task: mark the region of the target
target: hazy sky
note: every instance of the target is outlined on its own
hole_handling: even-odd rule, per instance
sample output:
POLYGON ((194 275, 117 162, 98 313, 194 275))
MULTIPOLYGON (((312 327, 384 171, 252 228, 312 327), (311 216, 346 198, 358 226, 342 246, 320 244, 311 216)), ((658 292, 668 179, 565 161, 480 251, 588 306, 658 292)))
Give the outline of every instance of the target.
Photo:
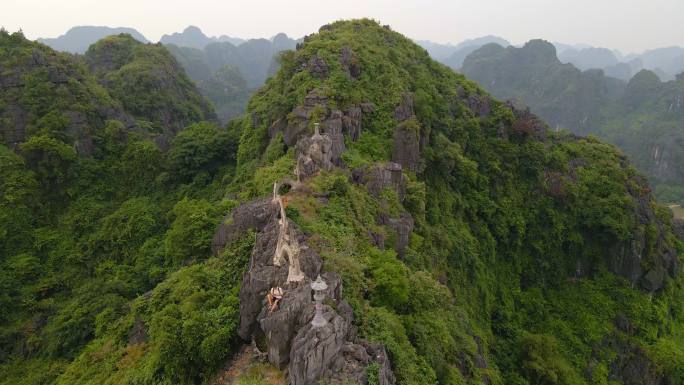
POLYGON ((21 28, 29 38, 56 37, 74 25, 101 25, 134 27, 151 40, 158 40, 162 34, 179 31, 188 25, 197 25, 209 36, 225 34, 238 37, 269 37, 279 32, 284 32, 293 37, 299 37, 317 30, 319 26, 338 19, 368 17, 376 19, 411 38, 454 43, 470 38, 490 34, 499 35, 517 44, 538 37, 549 40, 570 43, 583 43, 617 49, 628 52, 673 45, 684 46, 684 0, 399 0, 250 0, 244 1, 222 0, 0 0, 0 25, 11 31, 21 28))

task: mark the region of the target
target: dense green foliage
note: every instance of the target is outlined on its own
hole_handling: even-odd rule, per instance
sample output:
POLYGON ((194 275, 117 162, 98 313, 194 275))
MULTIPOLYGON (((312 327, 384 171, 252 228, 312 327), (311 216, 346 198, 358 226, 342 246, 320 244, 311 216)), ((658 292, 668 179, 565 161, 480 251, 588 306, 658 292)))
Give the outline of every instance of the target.
POLYGON ((215 115, 209 104, 200 94, 173 57, 162 45, 143 44, 134 39, 130 35, 122 34, 104 38, 91 46, 85 54, 85 60, 113 97, 120 101, 126 110, 139 120, 139 124, 150 131, 164 133, 175 133, 194 121, 213 119, 215 115))
POLYGON ((682 119, 684 112, 684 77, 680 76, 675 80, 663 83, 654 72, 644 70, 636 74, 627 84, 606 76, 599 70, 580 71, 570 64, 561 64, 552 45, 536 39, 519 48, 512 47, 504 48, 495 44, 485 46, 468 56, 462 69, 465 75, 477 81, 495 96, 528 106, 557 129, 567 129, 582 135, 593 134, 616 145, 625 152, 639 169, 647 175, 655 186, 658 197, 667 203, 681 203, 684 199, 684 152, 682 132, 682 119))
POLYGON ((191 45, 183 46, 168 43, 167 47, 171 53, 184 68, 188 74, 197 83, 201 93, 214 104, 219 118, 223 123, 242 114, 249 98, 254 91, 263 84, 266 78, 276 71, 277 65, 276 57, 279 52, 295 48, 295 41, 282 34, 278 34, 272 40, 258 39, 253 39, 243 42, 237 46, 228 41, 207 43, 200 49, 191 45))
MULTIPOLYGON (((642 231, 634 213, 636 199, 649 191, 616 148, 596 141, 555 133, 542 142, 515 128, 515 118, 505 106, 492 100, 491 115, 479 117, 465 105, 469 96, 485 97, 478 86, 429 59, 426 52, 395 33, 366 20, 334 23, 306 40, 303 49, 282 56, 282 69, 251 99, 238 153, 237 181, 258 184, 252 171, 277 167, 267 155, 279 137, 268 138, 270 123, 289 114, 313 88, 323 90, 331 107, 343 109, 362 102, 373 102, 375 110, 363 119, 364 130, 357 142, 348 141, 344 160, 353 167, 389 159, 393 129, 397 125, 393 113, 406 90, 414 96, 415 122, 423 143, 424 172, 411 176, 404 208, 409 210, 418 224, 403 262, 393 252, 378 250, 367 234, 381 232, 392 238, 392 229, 377 225, 376 217, 403 205, 389 194, 378 201, 363 188, 347 183, 345 173, 318 177, 312 188, 334 193, 325 205, 308 197, 293 198, 289 206, 305 230, 316 235, 327 269, 343 273, 346 295, 356 310, 362 335, 383 342, 389 348, 400 383, 476 383, 486 377, 495 383, 601 383, 620 375, 606 370, 620 353, 606 341, 623 338, 613 321, 623 315, 638 326, 634 334, 624 337, 628 346, 650 347, 680 328, 680 311, 675 306, 681 294, 675 287, 653 300, 608 271, 614 254, 612 247, 642 231), (362 70, 355 80, 345 75, 338 59, 343 47, 350 47, 362 70), (326 63, 331 73, 323 79, 300 69, 314 55, 326 63), (597 366, 593 379, 585 376, 590 361, 597 366), (577 266, 590 266, 590 272, 576 277, 577 266), (500 125, 507 127, 508 135, 500 136, 500 125)), ((267 193, 268 184, 262 184, 251 196, 267 193)), ((664 374, 679 378, 673 370, 664 374)), ((669 235, 669 242, 681 246, 669 235)))
MULTIPOLYGON (((232 351, 237 319, 238 278, 245 267, 254 236, 247 236, 217 258, 210 258, 209 243, 219 219, 234 203, 222 199, 222 179, 232 171, 238 136, 207 122, 193 125, 173 139, 167 152, 162 152, 145 131, 136 134, 115 118, 125 118, 120 102, 99 85, 79 60, 25 40, 21 34, 4 34, 0 35, 0 61, 7 77, 22 83, 2 93, 6 113, 0 127, 5 134, 22 121, 26 123, 26 137, 4 138, 0 151, 0 384, 149 383, 191 383, 211 375, 232 351), (73 111, 87 117, 83 125, 73 129, 73 111), (13 114, 18 108, 27 112, 23 121, 13 114), (90 145, 88 153, 83 151, 82 142, 90 145), (107 109, 115 111, 109 116, 100 113, 107 109)), ((156 68, 150 60, 137 69, 152 73, 168 69, 163 59, 156 68)), ((205 105, 189 106, 198 99, 184 96, 181 101, 191 111, 200 111, 205 105)), ((96 48, 104 57, 122 57, 122 51, 111 52, 101 45, 96 48)), ((172 76, 168 87, 182 88, 190 83, 172 76)), ((131 51, 150 48, 162 59, 169 58, 159 48, 141 45, 131 51)), ((158 94, 141 96, 140 102, 162 96, 158 94)), ((128 37, 114 37, 101 44, 108 44, 128 37)), ((131 93, 129 102, 136 105, 136 93, 131 93)), ((189 113, 188 120, 202 118, 189 113)))
MULTIPOLYGON (((268 194, 274 180, 293 176, 295 149, 286 147, 282 134, 268 135, 272 122, 286 118, 314 87, 325 92, 330 107, 344 109, 363 102, 374 103, 374 111, 363 115, 363 131, 356 142, 347 137, 343 158, 348 167, 317 175, 288 195, 288 215, 310 236, 308 244, 324 257, 324 269, 342 274, 344 295, 354 310, 360 335, 387 346, 399 384, 606 384, 622 375, 612 364, 631 353, 658 376, 675 384, 683 382, 680 364, 684 358, 683 294, 680 279, 668 280, 665 288, 657 293, 644 293, 609 271, 618 244, 643 235, 651 241, 658 234, 681 255, 683 246, 672 234, 666 210, 656 206, 638 174, 615 148, 599 141, 549 133, 545 139, 529 134, 507 106, 488 97, 476 84, 431 60, 426 52, 401 35, 368 19, 333 23, 307 39, 301 49, 282 54, 280 69, 249 102, 247 114, 222 129, 208 122, 189 122, 163 152, 146 136, 129 130, 119 121, 109 121, 94 131, 92 157, 77 156, 70 142, 38 133, 22 144, 19 155, 0 145, 0 218, 12 221, 0 223, 0 384, 196 384, 206 382, 235 349, 239 286, 254 240, 254 233, 246 233, 217 257, 210 256, 210 239, 221 217, 238 203, 268 194), (375 197, 365 186, 351 182, 351 168, 390 160, 396 110, 406 91, 413 95, 415 116, 405 124, 420 134, 423 163, 418 173, 407 172, 406 199, 389 190, 375 197), (382 234, 390 246, 397 233, 377 220, 382 215, 395 216, 407 210, 416 222, 403 258, 390 248, 380 249, 368 234, 382 234), (634 209, 641 201, 654 208, 662 228, 639 222, 634 209), (355 79, 346 74, 339 59, 344 47, 351 49, 361 71, 355 79), (314 56, 325 61, 330 73, 322 78, 301 67, 314 56), (467 106, 469 97, 489 100, 492 112, 481 116, 467 106)), ((643 265, 654 264, 659 252, 652 247, 643 251, 643 265)), ((45 48, 19 39, 10 44, 28 50, 45 48)), ((110 57, 119 58, 139 50, 125 45, 110 57)), ((150 100, 151 95, 131 93, 129 102, 150 100)), ((261 383, 260 376, 244 376, 240 383, 261 383)), ((91 54, 113 42, 110 38, 92 48, 91 54)), ((376 381, 377 366, 368 373, 376 381)))

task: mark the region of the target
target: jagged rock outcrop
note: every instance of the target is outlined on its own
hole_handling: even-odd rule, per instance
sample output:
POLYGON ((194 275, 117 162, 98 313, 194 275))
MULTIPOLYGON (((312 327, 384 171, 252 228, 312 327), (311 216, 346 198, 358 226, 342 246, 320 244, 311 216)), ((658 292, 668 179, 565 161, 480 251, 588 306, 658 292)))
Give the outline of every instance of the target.
POLYGON ((402 100, 395 110, 394 115, 395 119, 401 122, 409 119, 415 116, 413 106, 413 98, 411 94, 405 91, 402 95, 402 100))
POLYGON ((544 122, 531 112, 529 108, 519 109, 509 102, 507 105, 510 107, 516 119, 511 126, 512 133, 529 137, 542 141, 546 139, 548 127, 544 122))
POLYGON ((394 130, 392 154, 392 162, 398 163, 405 169, 415 172, 420 172, 420 127, 415 115, 413 105, 413 96, 409 93, 404 91, 400 104, 395 108, 394 117, 399 123, 394 130))
POLYGON ((260 232, 275 213, 276 209, 270 198, 263 198, 238 206, 229 214, 223 219, 214 235, 212 242, 212 251, 214 255, 218 255, 226 246, 236 240, 246 231, 252 229, 260 232))
POLYGON ((319 78, 324 78, 328 77, 329 73, 328 65, 324 59, 314 54, 307 63, 305 68, 308 69, 312 76, 319 78))
POLYGON ((473 94, 468 96, 466 100, 466 104, 470 110, 474 112, 477 116, 482 117, 488 117, 491 112, 491 100, 488 96, 484 95, 479 95, 473 94))
POLYGON ((340 156, 346 149, 344 142, 344 134, 349 135, 353 140, 357 140, 362 130, 362 117, 364 112, 372 112, 374 108, 373 103, 364 103, 360 105, 351 106, 348 110, 330 109, 328 105, 328 98, 321 89, 313 89, 306 96, 303 104, 294 108, 287 119, 277 119, 270 125, 269 134, 273 138, 277 133, 282 132, 284 143, 288 146, 294 146, 303 137, 307 136, 311 131, 311 126, 315 123, 320 123, 320 133, 328 135, 331 140, 332 161, 337 167, 342 165, 340 156))
POLYGON ((351 48, 345 46, 342 49, 340 56, 340 62, 344 71, 350 79, 355 79, 359 77, 361 73, 361 66, 351 48))
MULTIPOLYGON (((666 278, 676 276, 682 268, 676 250, 669 245, 665 238, 665 224, 657 217, 650 204, 652 197, 650 192, 646 193, 630 187, 630 192, 635 204, 635 218, 639 228, 635 231, 632 239, 615 243, 609 260, 611 271, 628 279, 633 284, 637 284, 647 291, 657 291, 664 286, 666 278), (645 226, 656 226, 655 239, 649 239, 645 226), (643 259, 650 255, 651 260, 646 265, 643 259)), ((646 183, 642 181, 637 186, 642 186, 646 183)))
POLYGON ((314 175, 322 170, 330 171, 334 166, 333 158, 339 159, 339 154, 333 153, 333 142, 329 134, 325 134, 321 135, 317 125, 313 136, 301 138, 297 143, 296 151, 297 155, 297 162, 295 172, 300 181, 314 175))
MULTIPOLYGON (((323 114, 327 115, 327 98, 320 89, 312 89, 307 95, 302 106, 295 107, 291 113, 287 124, 283 129, 283 135, 284 143, 288 146, 294 146, 299 138, 308 132, 312 112, 316 109, 322 109, 323 114)), ((279 127, 273 127, 271 136, 275 135, 279 131, 279 127)))
POLYGON ((404 258, 405 254, 405 250, 410 241, 410 236, 414 226, 414 221, 412 217, 409 213, 403 211, 398 218, 393 218, 385 215, 380 218, 380 223, 389 227, 394 231, 396 235, 394 249, 396 251, 399 258, 404 258))
POLYGON ((360 137, 362 128, 362 117, 363 111, 362 107, 358 106, 353 106, 348 110, 347 114, 342 117, 343 130, 349 134, 352 140, 352 141, 356 141, 360 137))
MULTIPOLYGON (((383 191, 387 189, 393 190, 401 202, 405 199, 407 178, 403 173, 403 169, 400 164, 392 162, 387 163, 380 163, 364 168, 355 169, 352 173, 352 180, 356 183, 365 185, 370 193, 377 198, 380 198, 383 191)), ((406 248, 410 240, 410 235, 414 227, 414 220, 408 212, 402 212, 399 217, 395 218, 385 214, 380 216, 377 220, 379 225, 383 225, 388 227, 395 233, 396 237, 393 247, 400 258, 404 257, 406 248)), ((375 234, 370 234, 375 245, 381 248, 385 247, 385 238, 384 234, 375 234)))
POLYGON ((290 383, 294 385, 314 385, 323 380, 336 384, 349 383, 367 384, 367 368, 370 363, 378 362, 380 384, 391 385, 395 381, 386 352, 382 346, 370 344, 357 338, 353 320, 353 310, 341 297, 341 278, 336 273, 328 272, 321 274, 328 284, 326 291, 326 303, 323 307, 323 316, 329 323, 317 329, 310 324, 315 312, 310 283, 321 273, 322 258, 306 244, 307 236, 286 216, 284 201, 278 192, 279 183, 275 183, 273 198, 263 199, 235 208, 229 217, 233 221, 220 225, 215 237, 217 251, 229 240, 235 239, 248 228, 259 229, 249 264, 249 270, 245 273, 240 291, 240 317, 239 336, 246 340, 260 340, 265 343, 270 363, 282 369, 288 367, 290 383), (266 296, 273 287, 281 287, 284 293, 277 307, 272 312, 266 296), (245 219, 252 212, 253 220, 245 219))
POLYGON ((401 122, 394 130, 392 157, 392 161, 400 164, 405 169, 415 172, 419 172, 421 163, 420 154, 420 143, 418 122, 413 119, 401 122))
POLYGON ((338 384, 352 383, 363 384, 367 383, 366 366, 374 361, 379 363, 380 369, 378 375, 379 383, 388 385, 394 383, 394 376, 389 366, 389 360, 383 347, 352 343, 346 340, 350 331, 351 320, 345 318, 338 314, 329 306, 325 306, 323 316, 328 322, 324 327, 316 328, 309 324, 302 327, 295 337, 292 343, 292 363, 290 367, 289 376, 291 384, 316 384, 320 378, 327 378, 329 383, 338 384))
POLYGON ((357 183, 365 185, 370 193, 377 197, 379 197, 383 190, 389 188, 396 192, 400 201, 403 201, 406 191, 407 178, 403 173, 403 169, 401 164, 392 162, 381 163, 365 168, 360 168, 353 171, 352 176, 353 180, 357 183))
POLYGON ((342 162, 341 155, 346 149, 343 132, 343 113, 339 110, 332 110, 327 118, 321 122, 323 132, 331 137, 331 146, 332 162, 337 166, 342 166, 342 162))

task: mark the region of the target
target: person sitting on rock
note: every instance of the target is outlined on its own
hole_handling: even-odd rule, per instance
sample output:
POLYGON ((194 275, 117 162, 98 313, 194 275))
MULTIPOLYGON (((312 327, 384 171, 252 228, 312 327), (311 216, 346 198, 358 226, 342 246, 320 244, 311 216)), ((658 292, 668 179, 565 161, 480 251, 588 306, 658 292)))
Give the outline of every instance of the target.
POLYGON ((267 295, 267 299, 269 303, 269 313, 274 311, 277 308, 278 304, 282 298, 284 293, 283 294, 283 289, 280 287, 272 287, 267 295))

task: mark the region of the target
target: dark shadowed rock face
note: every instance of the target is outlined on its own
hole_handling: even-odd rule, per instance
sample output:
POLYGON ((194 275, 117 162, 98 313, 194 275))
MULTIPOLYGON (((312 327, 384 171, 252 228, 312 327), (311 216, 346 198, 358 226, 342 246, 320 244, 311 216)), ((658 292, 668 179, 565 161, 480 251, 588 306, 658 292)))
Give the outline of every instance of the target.
POLYGON ((362 123, 361 121, 363 112, 362 107, 356 106, 352 106, 349 110, 346 115, 342 116, 343 130, 344 132, 348 133, 353 142, 357 140, 361 134, 362 127, 362 123))
POLYGON ((665 238, 665 224, 655 214, 650 204, 652 198, 650 193, 645 193, 631 189, 630 194, 635 203, 635 215, 637 223, 641 226, 636 230, 632 239, 620 242, 615 245, 610 259, 611 263, 610 270, 628 279, 633 284, 637 284, 647 291, 657 291, 664 287, 666 277, 675 277, 682 268, 676 250, 669 246, 665 238), (656 239, 649 240, 645 228, 648 224, 657 226, 656 239), (647 257, 651 246, 652 248, 652 259, 645 269, 643 259, 647 257))
POLYGON ((392 218, 385 216, 380 219, 380 223, 389 227, 395 232, 396 238, 394 248, 397 253, 398 257, 403 259, 405 255, 405 250, 410 241, 410 236, 414 226, 414 221, 412 217, 409 213, 404 212, 400 214, 399 218, 392 218))
POLYGON ((328 118, 321 122, 322 131, 330 137, 332 142, 331 148, 332 158, 332 162, 337 166, 342 166, 341 154, 347 149, 344 143, 343 126, 343 113, 339 110, 332 110, 328 118))
POLYGON ((399 106, 396 107, 394 115, 395 119, 399 121, 403 121, 414 117, 413 100, 412 96, 409 92, 402 93, 402 100, 399 106))
POLYGON ((406 185, 407 181, 400 163, 389 162, 385 164, 377 164, 371 167, 355 169, 352 174, 352 178, 356 183, 365 185, 368 189, 370 193, 376 197, 379 197, 383 190, 389 188, 396 192, 400 201, 403 201, 406 191, 406 185))
POLYGON ((675 235, 676 236, 680 239, 684 239, 684 219, 674 219, 673 222, 673 228, 675 235))
POLYGON ((480 117, 488 117, 491 112, 491 101, 489 97, 485 95, 469 95, 466 101, 468 108, 480 117))
POLYGON ((344 71, 350 79, 355 79, 359 77, 361 73, 361 67, 359 62, 352 50, 348 47, 344 47, 341 52, 340 58, 340 62, 344 71))
POLYGON ((418 132, 417 123, 414 118, 400 123, 394 130, 392 157, 392 161, 399 164, 405 169, 415 172, 419 172, 421 163, 420 154, 420 141, 418 132))
POLYGON ((512 133, 515 134, 536 139, 541 141, 545 140, 548 129, 547 125, 535 115, 530 112, 529 108, 521 109, 517 109, 512 104, 508 104, 516 118, 515 122, 512 124, 511 129, 512 133))
POLYGON ((324 59, 314 54, 306 64, 305 67, 314 77, 321 78, 326 78, 329 74, 329 70, 328 65, 324 59))
POLYGON ((218 255, 226 246, 239 238, 246 231, 250 229, 260 231, 268 222, 271 217, 275 214, 276 210, 270 198, 265 198, 254 201, 238 206, 229 214, 222 221, 214 235, 212 242, 212 251, 214 255, 218 255))
POLYGON ((622 338, 617 336, 607 343, 616 350, 616 357, 610 365, 608 380, 627 385, 667 385, 670 383, 655 366, 643 348, 630 344, 622 338))

